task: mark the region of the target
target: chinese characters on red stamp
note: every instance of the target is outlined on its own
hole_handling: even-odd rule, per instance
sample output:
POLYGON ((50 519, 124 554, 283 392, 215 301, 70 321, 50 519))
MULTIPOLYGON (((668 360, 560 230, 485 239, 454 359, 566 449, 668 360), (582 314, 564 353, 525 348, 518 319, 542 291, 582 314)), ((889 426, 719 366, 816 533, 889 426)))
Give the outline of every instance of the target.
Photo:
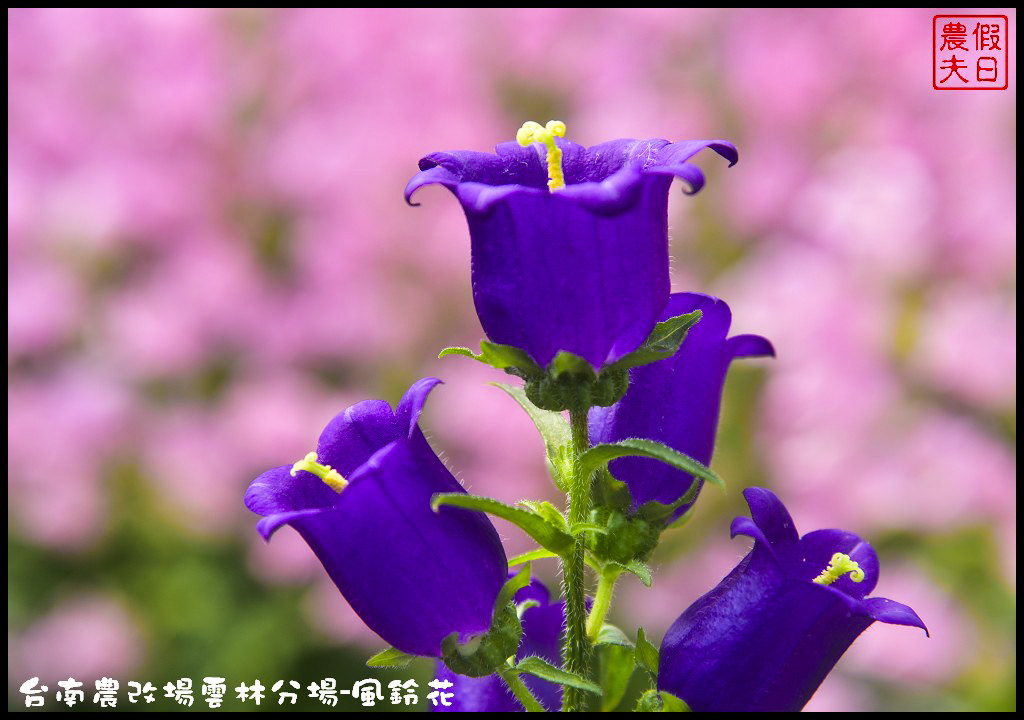
POLYGON ((967 89, 973 90, 986 89, 1002 90, 1008 88, 1008 17, 1004 15, 936 15, 933 19, 933 87, 938 90, 967 89))

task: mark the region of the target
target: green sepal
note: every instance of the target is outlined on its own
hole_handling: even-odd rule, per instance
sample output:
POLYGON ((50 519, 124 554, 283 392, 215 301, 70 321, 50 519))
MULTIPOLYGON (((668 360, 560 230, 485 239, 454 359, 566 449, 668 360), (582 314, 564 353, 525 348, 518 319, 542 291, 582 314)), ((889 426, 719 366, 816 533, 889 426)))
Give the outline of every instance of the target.
POLYGON ((703 313, 699 310, 695 310, 689 313, 671 318, 656 324, 646 340, 638 349, 628 354, 609 366, 608 369, 627 369, 653 363, 674 356, 685 339, 690 328, 700 321, 703 313))
POLYGON ((567 351, 561 351, 552 359, 542 376, 526 378, 525 393, 530 402, 539 408, 550 411, 579 410, 595 406, 609 406, 620 400, 628 388, 629 381, 628 370, 624 368, 606 367, 599 373, 583 358, 567 351))
POLYGON ((545 444, 547 465, 552 478, 558 488, 563 492, 568 492, 567 478, 571 477, 571 431, 566 418, 558 412, 540 409, 529 400, 524 389, 501 383, 493 383, 516 401, 527 413, 535 425, 545 444))
POLYGON ((601 696, 603 692, 600 686, 576 674, 563 670, 552 665, 542 658, 535 656, 528 656, 519 661, 514 668, 519 672, 528 674, 558 684, 575 688, 601 696))
POLYGON ((634 644, 622 630, 614 625, 605 623, 602 627, 597 638, 594 642, 594 646, 610 645, 614 645, 633 648, 634 644))
POLYGON ((655 459, 713 484, 725 490, 724 481, 714 472, 698 461, 659 442, 647 439, 630 438, 614 443, 602 444, 591 447, 580 458, 581 474, 588 476, 611 461, 618 458, 635 456, 655 459))
POLYGON ((644 629, 640 627, 637 632, 637 638, 635 646, 635 652, 636 664, 648 672, 652 679, 656 680, 658 675, 659 665, 659 652, 657 648, 648 641, 644 629))
POLYGON ((635 667, 631 641, 629 646, 614 644, 606 644, 598 647, 599 678, 600 684, 604 691, 601 701, 601 712, 613 712, 622 700, 628 688, 635 667))
POLYGON ((483 339, 480 343, 480 353, 476 354, 468 348, 462 347, 447 347, 440 352, 438 357, 443 358, 449 355, 461 355, 469 357, 482 363, 507 372, 525 379, 538 378, 543 375, 543 371, 524 350, 513 346, 498 344, 483 339))
POLYGON ((638 700, 635 710, 635 712, 661 712, 664 706, 661 700, 659 693, 656 689, 647 689, 638 700))
POLYGON ((667 692, 650 689, 643 694, 637 703, 636 712, 691 712, 690 707, 681 699, 667 692))
POLYGON ((442 659, 453 672, 471 677, 484 677, 498 672, 517 651, 522 635, 522 627, 517 609, 512 601, 516 593, 530 582, 531 577, 530 566, 527 564, 503 585, 496 599, 490 630, 473 636, 465 643, 459 642, 459 632, 453 632, 442 641, 442 659))
POLYGON ((516 611, 518 616, 521 620, 525 612, 531 608, 540 606, 540 602, 535 599, 530 599, 516 605, 516 611))
POLYGON ((587 536, 587 546, 593 556, 601 563, 618 565, 623 571, 632 572, 647 584, 649 572, 645 574, 642 562, 651 556, 658 543, 662 528, 661 523, 653 523, 638 515, 630 515, 618 510, 597 507, 591 513, 591 520, 606 527, 606 533, 587 536))
POLYGON ((648 559, 657 545, 661 534, 679 507, 695 502, 701 484, 695 480, 680 498, 669 505, 650 500, 632 512, 632 499, 628 487, 612 475, 606 464, 619 457, 637 456, 653 458, 724 488, 722 480, 711 470, 695 460, 663 444, 650 440, 632 438, 615 443, 594 446, 584 453, 580 461, 584 466, 583 472, 597 471, 590 522, 604 526, 608 532, 589 536, 587 540, 590 551, 599 562, 617 562, 649 584, 642 562, 648 559), (642 564, 634 568, 629 566, 634 560, 642 564))
POLYGON ((663 703, 663 712, 693 712, 688 704, 680 698, 666 691, 661 691, 660 696, 663 703))
POLYGON ((546 549, 537 549, 522 553, 508 560, 508 565, 510 568, 520 564, 527 563, 542 559, 557 558, 561 556, 546 549))
POLYGON ((594 478, 592 500, 594 507, 614 508, 626 513, 632 506, 632 495, 627 485, 614 477, 606 467, 599 470, 594 478))
POLYGON ((511 522, 519 527, 544 548, 560 555, 567 551, 574 542, 572 536, 554 525, 546 518, 534 511, 510 506, 493 499, 460 493, 439 493, 432 496, 431 507, 435 512, 443 505, 453 506, 487 513, 511 522))
MULTIPOLYGON (((679 507, 694 502, 698 494, 700 487, 699 483, 694 479, 686 493, 673 503, 668 505, 655 501, 650 501, 642 505, 637 509, 637 513, 646 519, 655 522, 663 522, 669 519, 679 507)), ((674 525, 674 522, 669 525, 674 525)))
POLYGON ((412 660, 416 659, 416 656, 407 654, 392 647, 388 647, 369 658, 365 664, 369 667, 379 667, 402 668, 407 667, 412 660))
POLYGON ((519 571, 505 582, 500 590, 495 602, 495 607, 499 608, 507 604, 512 602, 517 592, 529 585, 532 575, 530 564, 525 564, 519 571))

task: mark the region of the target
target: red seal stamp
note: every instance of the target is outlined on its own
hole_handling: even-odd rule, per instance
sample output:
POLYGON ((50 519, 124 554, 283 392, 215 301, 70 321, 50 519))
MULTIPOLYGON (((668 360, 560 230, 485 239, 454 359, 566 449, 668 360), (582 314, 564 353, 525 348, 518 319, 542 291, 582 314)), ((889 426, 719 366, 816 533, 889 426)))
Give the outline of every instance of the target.
POLYGON ((1005 90, 1008 86, 1008 17, 1004 15, 936 15, 933 19, 933 87, 938 90, 1005 90))

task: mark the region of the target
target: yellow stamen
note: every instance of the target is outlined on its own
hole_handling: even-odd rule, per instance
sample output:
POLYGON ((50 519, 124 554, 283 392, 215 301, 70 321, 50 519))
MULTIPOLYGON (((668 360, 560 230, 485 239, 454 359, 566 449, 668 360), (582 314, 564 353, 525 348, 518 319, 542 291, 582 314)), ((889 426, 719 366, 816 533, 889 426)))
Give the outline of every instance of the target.
POLYGON ((825 585, 830 585, 845 574, 849 573, 852 581, 858 583, 864 580, 865 574, 857 562, 853 561, 848 555, 841 553, 835 553, 832 557, 826 569, 817 577, 813 579, 813 582, 825 585))
POLYGON ((535 142, 542 142, 547 149, 548 185, 550 192, 565 187, 565 183, 562 165, 562 150, 555 145, 554 137, 565 137, 566 127, 562 121, 551 120, 544 127, 533 121, 526 122, 517 132, 516 139, 521 146, 525 147, 535 142))
POLYGON ((301 470, 309 472, 315 475, 319 478, 333 490, 339 494, 347 486, 347 482, 342 475, 328 465, 320 464, 317 460, 317 456, 316 452, 310 452, 301 460, 293 464, 290 475, 294 477, 301 470))

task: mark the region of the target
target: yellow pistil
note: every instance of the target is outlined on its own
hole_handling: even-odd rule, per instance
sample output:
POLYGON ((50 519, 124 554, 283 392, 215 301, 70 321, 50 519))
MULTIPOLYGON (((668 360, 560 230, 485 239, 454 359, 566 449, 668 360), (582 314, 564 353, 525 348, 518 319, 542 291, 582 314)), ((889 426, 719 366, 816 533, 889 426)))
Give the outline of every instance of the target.
POLYGON ((853 561, 849 556, 843 553, 835 553, 832 557, 826 569, 817 577, 813 579, 813 582, 825 585, 830 585, 845 574, 849 573, 852 581, 858 583, 864 580, 865 574, 857 562, 853 561))
POLYGON ((565 183, 562 165, 562 151, 555 143, 554 137, 565 137, 566 127, 562 121, 551 120, 544 127, 533 121, 526 122, 517 132, 516 139, 521 146, 526 147, 535 142, 542 142, 547 149, 548 187, 550 191, 565 187, 565 183))
POLYGON ((340 493, 347 486, 347 482, 340 473, 329 466, 317 462, 317 456, 316 452, 309 452, 301 461, 295 462, 289 474, 294 477, 301 470, 309 472, 317 476, 335 492, 340 493))

